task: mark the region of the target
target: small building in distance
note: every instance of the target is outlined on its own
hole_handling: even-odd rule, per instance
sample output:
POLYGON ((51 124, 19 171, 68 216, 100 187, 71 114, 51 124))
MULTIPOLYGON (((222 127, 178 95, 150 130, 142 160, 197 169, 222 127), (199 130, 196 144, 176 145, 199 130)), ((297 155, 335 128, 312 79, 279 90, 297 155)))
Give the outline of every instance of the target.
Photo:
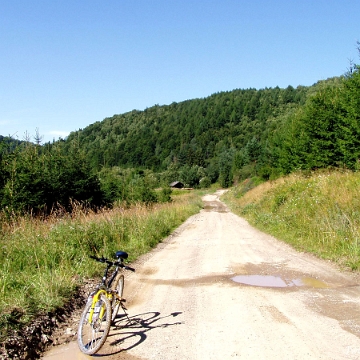
POLYGON ((171 183, 170 186, 171 188, 175 188, 180 189, 184 188, 184 184, 179 181, 175 181, 171 183))

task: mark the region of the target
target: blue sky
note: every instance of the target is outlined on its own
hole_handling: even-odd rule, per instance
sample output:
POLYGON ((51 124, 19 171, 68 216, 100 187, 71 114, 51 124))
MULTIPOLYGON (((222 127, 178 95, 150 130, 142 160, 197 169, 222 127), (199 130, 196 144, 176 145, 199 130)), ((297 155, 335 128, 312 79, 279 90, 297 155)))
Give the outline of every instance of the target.
POLYGON ((347 71, 350 59, 360 63, 355 41, 360 40, 360 0, 121 0, 0 0, 0 135, 9 136, 22 140, 27 132, 33 138, 37 128, 45 142, 64 137, 69 133, 111 116, 136 109, 142 110, 155 104, 168 104, 189 99, 206 97, 216 92, 238 89, 311 85, 319 80, 341 75, 347 71))

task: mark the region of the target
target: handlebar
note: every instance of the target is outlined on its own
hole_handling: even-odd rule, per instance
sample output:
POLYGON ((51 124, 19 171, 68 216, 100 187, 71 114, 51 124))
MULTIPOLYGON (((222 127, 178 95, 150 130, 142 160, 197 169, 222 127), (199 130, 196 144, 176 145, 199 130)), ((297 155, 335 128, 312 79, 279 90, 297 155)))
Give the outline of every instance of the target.
POLYGON ((99 262, 108 264, 110 266, 118 266, 130 271, 135 272, 135 269, 126 265, 123 264, 121 260, 119 261, 111 261, 106 258, 103 257, 99 258, 95 256, 91 255, 90 254, 90 258, 91 258, 99 262))

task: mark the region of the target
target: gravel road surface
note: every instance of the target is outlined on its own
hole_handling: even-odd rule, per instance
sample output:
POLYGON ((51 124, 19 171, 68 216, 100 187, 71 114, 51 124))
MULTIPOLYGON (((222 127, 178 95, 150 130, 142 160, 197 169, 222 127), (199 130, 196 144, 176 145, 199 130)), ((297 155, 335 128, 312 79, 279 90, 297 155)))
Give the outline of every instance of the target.
MULTIPOLYGON (((334 265, 307 254, 297 252, 287 245, 253 228, 243 219, 230 212, 219 199, 220 191, 215 194, 204 196, 204 210, 189 219, 163 244, 140 260, 136 266, 136 273, 127 275, 125 282, 125 295, 128 312, 128 319, 120 311, 115 326, 111 330, 106 343, 99 353, 102 358, 130 360, 143 359, 169 360, 250 359, 360 359, 360 281, 357 275, 339 271, 334 265)), ((78 351, 76 342, 56 347, 42 357, 49 360, 67 359, 91 359, 78 351)))

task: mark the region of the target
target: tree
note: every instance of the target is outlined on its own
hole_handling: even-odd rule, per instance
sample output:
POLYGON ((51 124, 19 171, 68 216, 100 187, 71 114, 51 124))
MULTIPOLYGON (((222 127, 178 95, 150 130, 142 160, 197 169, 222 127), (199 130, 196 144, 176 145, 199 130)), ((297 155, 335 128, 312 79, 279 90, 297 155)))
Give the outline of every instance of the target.
POLYGON ((329 166, 335 166, 339 164, 340 155, 337 146, 337 139, 340 110, 338 98, 339 88, 330 86, 332 87, 326 87, 317 92, 310 100, 305 109, 304 125, 304 129, 308 136, 309 141, 308 168, 323 168, 329 166))
POLYGON ((7 174, 3 188, 1 205, 11 211, 34 212, 42 212, 47 213, 51 211, 53 207, 60 205, 65 207, 71 211, 71 201, 75 200, 86 203, 93 206, 100 206, 103 200, 98 177, 92 171, 83 154, 77 149, 73 149, 70 155, 63 155, 60 142, 53 146, 41 147, 31 143, 27 143, 23 146, 20 146, 13 151, 2 162, 7 174))
POLYGON ((352 71, 348 73, 343 83, 342 91, 340 93, 340 109, 338 118, 337 139, 337 144, 338 150, 341 155, 340 161, 350 169, 354 169, 357 165, 360 159, 360 66, 355 66, 352 71))
POLYGON ((41 135, 40 134, 38 127, 37 129, 36 127, 34 139, 36 145, 41 145, 42 139, 43 141, 43 136, 41 135))
POLYGON ((233 177, 232 170, 233 158, 234 160, 235 149, 231 148, 227 150, 224 150, 219 156, 219 181, 221 186, 225 188, 230 187, 232 184, 233 177))

